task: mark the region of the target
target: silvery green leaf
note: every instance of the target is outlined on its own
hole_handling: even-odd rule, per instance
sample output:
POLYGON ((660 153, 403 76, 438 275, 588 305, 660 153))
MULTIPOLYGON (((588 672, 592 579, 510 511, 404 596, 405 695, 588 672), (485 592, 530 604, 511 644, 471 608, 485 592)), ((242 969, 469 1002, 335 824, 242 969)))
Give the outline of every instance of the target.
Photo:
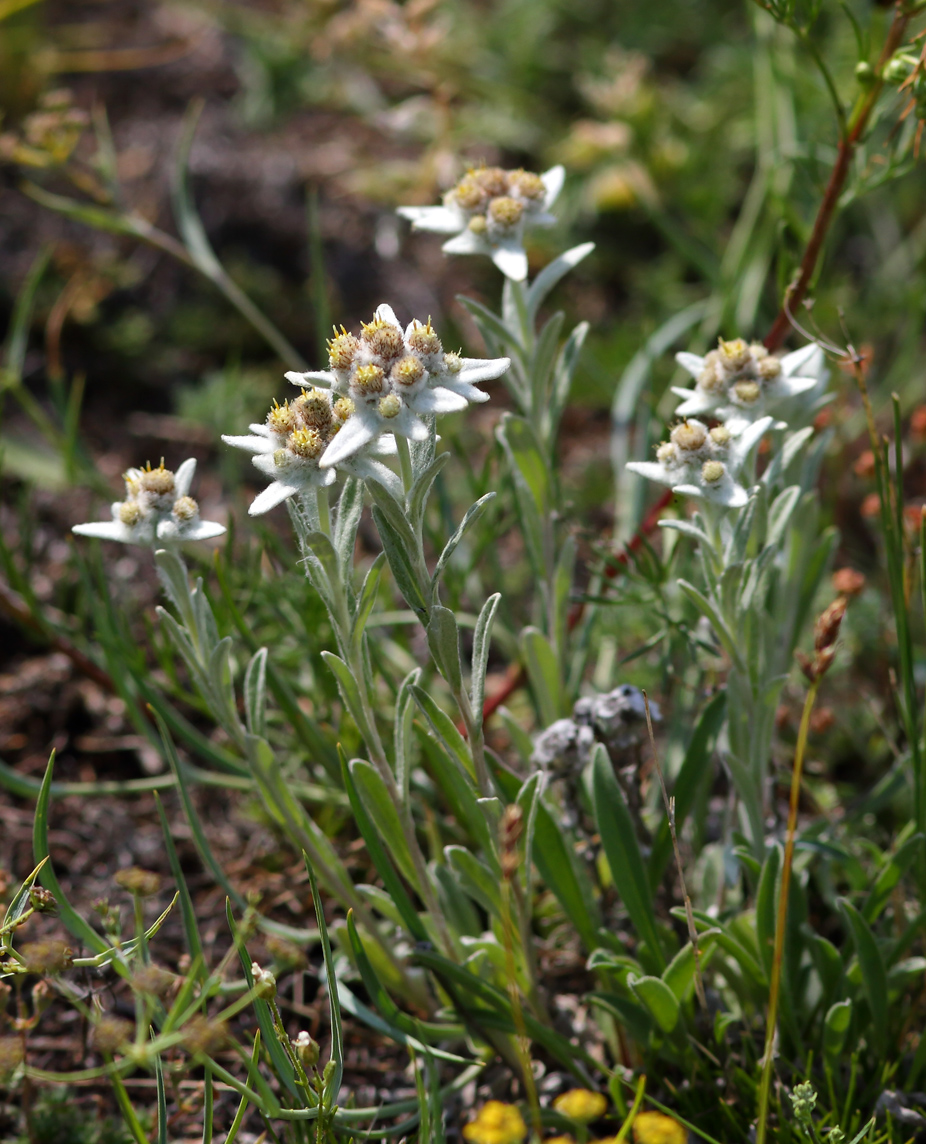
POLYGON ((430 617, 427 629, 428 644, 433 658, 441 674, 450 686, 452 694, 459 695, 462 691, 462 670, 460 658, 459 635, 456 620, 452 611, 440 605, 433 605, 430 610, 430 617))
POLYGON ((785 435, 781 448, 777 450, 761 478, 762 483, 771 486, 786 473, 791 463, 814 433, 812 426, 785 435))
POLYGON ((367 726, 359 685, 347 663, 332 652, 326 650, 321 653, 323 658, 335 676, 342 699, 349 712, 362 733, 367 726))
POLYGON ((196 688, 212 708, 216 699, 211 693, 211 682, 186 628, 182 627, 171 614, 158 606, 157 612, 175 647, 183 659, 190 673, 196 688))
MULTIPOLYGON (((427 623, 428 603, 419 585, 410 554, 414 547, 409 547, 409 541, 406 535, 395 528, 393 522, 378 504, 373 506, 372 515, 381 539, 396 584, 408 605, 415 611, 422 623, 427 623)), ((414 546, 414 538, 410 545, 414 546)))
POLYGON ((431 591, 433 595, 441 576, 454 552, 469 529, 482 515, 496 494, 490 491, 482 497, 470 507, 454 534, 447 542, 438 560, 431 578, 431 591))
POLYGON ((532 692, 537 703, 543 725, 548 727, 563 715, 560 702, 562 687, 556 654, 547 637, 536 627, 529 626, 522 631, 520 639, 520 646, 532 692))
POLYGON ((178 553, 171 549, 161 549, 155 552, 155 561, 160 581, 166 593, 181 617, 184 625, 191 631, 196 627, 186 566, 178 553))
POLYGON ((496 434, 506 454, 514 481, 519 519, 525 538, 534 574, 539 580, 545 577, 544 523, 551 511, 549 477, 542 453, 533 430, 525 419, 506 412, 496 430, 496 434))
POLYGON ((410 753, 412 725, 415 707, 411 687, 418 684, 421 674, 421 668, 414 668, 405 678, 400 685, 396 699, 394 727, 394 741, 396 781, 403 798, 407 799, 408 793, 411 762, 410 753))
POLYGON ((485 688, 485 681, 490 650, 491 632, 501 599, 501 593, 496 593, 490 596, 480 611, 475 628, 472 657, 471 682, 470 686, 471 704, 475 717, 480 718, 484 706, 485 688))
POLYGON ((354 650, 358 651, 361 645, 367 621, 374 606, 385 559, 385 553, 379 553, 373 562, 366 575, 356 603, 356 607, 352 620, 351 642, 354 650))
POLYGON ((244 730, 238 717, 234 691, 231 676, 230 655, 232 643, 231 637, 226 637, 216 643, 209 656, 208 671, 212 693, 215 698, 216 708, 213 713, 230 737, 239 742, 243 740, 244 730))
POLYGON ((475 769, 467 742, 457 728, 453 721, 438 705, 425 689, 416 684, 410 684, 411 693, 426 719, 433 733, 443 744, 452 758, 457 762, 475 784, 476 778, 475 769))
POLYGON ((577 545, 575 538, 570 535, 565 538, 557 558, 554 581, 554 605, 555 641, 558 647, 564 648, 568 617, 568 609, 573 580, 577 545))
POLYGON ((679 532, 693 538, 703 545, 710 546, 710 540, 705 532, 690 521, 683 519, 677 520, 659 520, 658 527, 679 532))
POLYGON ((572 331, 561 349, 555 365, 551 398, 551 422, 554 426, 558 424, 563 411, 568 401, 573 379, 590 326, 588 322, 581 322, 572 331))
POLYGON ((504 808, 499 798, 495 796, 481 797, 475 800, 480 813, 488 825, 492 839, 498 838, 501 819, 504 808))
POLYGON ((536 342, 530 363, 531 393, 532 409, 536 415, 544 414, 548 416, 550 408, 550 391, 549 380, 557 355, 557 348, 565 316, 562 311, 558 311, 545 323, 536 342))
POLYGON ((742 561, 745 557, 756 520, 759 507, 759 498, 765 492, 761 488, 758 496, 751 498, 749 502, 736 518, 730 539, 726 547, 725 558, 728 564, 742 561))
POLYGON ((473 317, 490 353, 494 356, 501 350, 510 350, 523 362, 523 348, 516 333, 505 324, 499 316, 477 301, 464 295, 458 295, 457 300, 473 317))
POLYGON ((212 653, 218 641, 218 631, 213 612, 204 591, 202 579, 197 579, 195 587, 191 594, 191 600, 196 627, 190 634, 197 642, 200 656, 204 663, 212 653))
POLYGON ((536 277, 527 291, 527 307, 530 320, 534 320, 539 309, 547 295, 563 277, 594 250, 596 244, 589 242, 576 246, 565 252, 544 268, 536 277))
POLYGON ((424 470, 417 475, 408 498, 408 515, 413 529, 418 530, 421 526, 427 500, 434 480, 450 458, 450 452, 445 452, 440 454, 431 461, 424 470))
POLYGON ((480 905, 493 919, 501 916, 501 899, 499 885, 499 880, 486 864, 469 851, 460 846, 451 845, 444 847, 444 853, 448 863, 456 874, 465 893, 480 905))
POLYGON ((523 871, 524 883, 530 895, 533 878, 533 847, 539 800, 542 790, 543 776, 538 770, 528 778, 518 793, 516 801, 523 813, 523 852, 524 856, 523 871))
POLYGON ((245 673, 243 689, 247 729, 250 734, 263 738, 265 734, 266 676, 267 657, 268 652, 266 647, 259 649, 251 658, 245 673))
POLYGON ((778 495, 770 507, 766 540, 766 544, 771 547, 778 547, 781 543, 788 527, 795 509, 801 496, 801 488, 796 485, 787 488, 778 495))
POLYGON ((406 881, 420 893, 421 887, 402 827, 398 812, 382 777, 373 765, 363 760, 355 759, 349 765, 352 776, 368 814, 375 827, 388 854, 396 864, 406 881))
POLYGON ((364 495, 364 482, 352 476, 348 476, 345 480, 337 505, 333 538, 341 572, 342 582, 347 582, 353 562, 357 531, 362 514, 364 495))
POLYGON ((735 639, 724 621, 714 606, 695 586, 680 578, 678 586, 708 620, 711 624, 724 649, 738 669, 742 670, 743 665, 735 639))

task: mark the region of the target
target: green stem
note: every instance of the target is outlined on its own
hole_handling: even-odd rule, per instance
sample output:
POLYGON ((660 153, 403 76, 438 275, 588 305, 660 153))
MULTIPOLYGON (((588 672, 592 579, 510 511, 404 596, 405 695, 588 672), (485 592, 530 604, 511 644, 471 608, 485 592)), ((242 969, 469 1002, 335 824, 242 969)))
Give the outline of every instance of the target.
POLYGON ((328 491, 326 487, 318 486, 316 490, 316 498, 319 520, 319 528, 321 532, 330 537, 331 535, 331 517, 328 491))
POLYGON ((798 736, 793 766, 786 842, 778 905, 766 1032, 765 1049, 760 1084, 756 1144, 765 1144, 774 1046, 784 949, 790 881, 794 849, 801 777, 810 719, 820 682, 819 677, 811 683, 805 701, 798 736))
POLYGON ((404 437, 397 433, 395 437, 404 492, 407 500, 414 483, 414 475, 408 440, 404 437))

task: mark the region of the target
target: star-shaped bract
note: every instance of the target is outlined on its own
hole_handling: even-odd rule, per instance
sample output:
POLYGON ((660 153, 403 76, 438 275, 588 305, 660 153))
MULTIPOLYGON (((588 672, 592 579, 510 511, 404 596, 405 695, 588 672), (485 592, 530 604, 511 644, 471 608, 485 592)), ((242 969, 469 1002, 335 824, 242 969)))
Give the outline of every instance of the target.
POLYGON ((773 417, 767 416, 744 426, 735 436, 725 424, 710 430, 700 421, 691 418, 674 427, 668 441, 658 447, 656 462, 629 462, 626 467, 635 473, 670 487, 679 494, 707 499, 724 507, 737 508, 747 504, 748 492, 736 480, 747 458, 773 423, 773 417))
POLYGON ((471 403, 487 401, 489 397, 475 383, 497 378, 510 366, 510 359, 471 359, 443 351, 442 343, 430 324, 414 320, 403 330, 390 306, 383 304, 376 309, 372 323, 364 325, 358 337, 342 329, 329 343, 329 370, 285 374, 297 386, 312 382, 329 388, 349 401, 353 410, 318 461, 321 471, 340 466, 386 432, 420 442, 428 438, 430 430, 421 417, 459 411, 471 403))
POLYGON ((74 525, 72 531, 76 534, 125 543, 149 545, 157 542, 170 543, 214 538, 226 532, 224 525, 200 519, 198 505, 189 493, 196 466, 196 459, 190 458, 181 464, 175 473, 161 465, 153 470, 149 464, 145 469, 133 468, 125 472, 126 500, 112 503, 112 520, 74 525))
POLYGON ((414 229, 452 235, 441 247, 448 254, 487 254, 505 276, 516 281, 525 280, 528 272, 527 256, 522 246, 525 228, 551 226, 556 218, 548 212, 563 186, 565 174, 563 166, 557 166, 540 175, 520 170, 508 171, 497 168, 479 168, 470 170, 464 178, 444 196, 444 205, 427 207, 407 206, 398 208, 398 213, 411 221, 414 229))
POLYGON ((826 377, 823 353, 814 342, 780 359, 772 355, 760 344, 748 344, 742 338, 731 341, 720 341, 718 347, 703 357, 687 352, 676 354, 676 360, 697 380, 694 389, 673 387, 673 392, 684 400, 675 412, 682 417, 710 415, 725 421, 730 431, 737 433, 747 424, 769 414, 782 414, 793 399, 804 394, 805 399, 826 377))

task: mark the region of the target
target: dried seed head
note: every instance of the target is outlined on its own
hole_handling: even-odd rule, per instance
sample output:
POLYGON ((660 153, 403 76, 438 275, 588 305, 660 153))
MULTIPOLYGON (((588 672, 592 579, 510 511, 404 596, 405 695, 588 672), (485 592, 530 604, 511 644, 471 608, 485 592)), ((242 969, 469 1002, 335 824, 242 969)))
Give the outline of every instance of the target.
POLYGON ((162 460, 158 468, 152 469, 149 463, 146 469, 141 470, 139 481, 141 489, 159 496, 169 494, 174 491, 174 473, 165 468, 162 460))
POLYGON ((378 406, 378 410, 381 416, 390 420, 398 416, 402 408, 402 401, 400 397, 394 393, 390 393, 380 399, 378 406))
POLYGON ((441 341, 431 326, 430 317, 426 325, 418 325, 414 327, 408 339, 409 347, 417 353, 424 355, 441 354, 442 350, 441 341))
POLYGON ((73 958, 72 951, 64 941, 52 939, 25 944, 20 951, 25 963, 27 971, 40 976, 60 974, 71 966, 73 958))
POLYGON ((557 1097, 553 1102, 554 1109, 562 1114, 579 1123, 588 1123, 601 1117, 607 1109, 608 1102, 604 1094, 584 1089, 573 1089, 557 1097))
POLYGON ((758 400, 761 395, 761 388, 757 382, 750 380, 740 380, 733 387, 733 392, 738 401, 748 405, 753 404, 758 400))
POLYGON ((509 188, 509 179, 506 171, 498 167, 483 167, 471 171, 469 175, 485 192, 491 198, 507 195, 509 188))
POLYGON ((520 857, 518 845, 523 829, 523 810, 518 804, 510 804, 503 812, 499 826, 500 855, 503 878, 510 880, 516 872, 520 864, 520 857))
POLYGON ((481 209, 487 200, 487 192, 471 174, 467 174, 451 191, 450 196, 464 211, 475 211, 481 209))
POLYGON ((360 345, 359 339, 349 332, 342 326, 339 332, 335 327, 335 336, 328 341, 329 364, 332 369, 346 370, 350 368, 354 357, 360 345))
POLYGON ((848 603, 848 597, 841 595, 818 617, 814 630, 814 656, 812 660, 801 652, 795 653, 804 676, 812 683, 817 682, 829 669, 835 657, 835 647, 841 625, 848 603))
POLYGON ((713 443, 720 447, 726 447, 729 443, 732 437, 730 430, 724 425, 717 425, 709 431, 709 435, 713 443))
POLYGON ((172 511, 173 516, 180 522, 186 523, 195 519, 199 511, 198 505, 195 499, 189 496, 185 496, 180 498, 174 503, 172 511))
POLYGON ((711 485, 716 484, 722 480, 726 472, 725 466, 721 462, 714 460, 709 460, 702 465, 701 476, 703 483, 711 485))
POLYGON ((517 194, 522 198, 535 202, 543 200, 546 194, 546 188, 541 177, 537 174, 519 169, 509 173, 509 184, 511 192, 517 194))
POLYGON ((296 412, 288 401, 281 405, 274 402, 274 407, 268 412, 266 423, 271 432, 284 438, 295 429, 297 424, 296 412))
POLYGON ((728 341, 720 339, 718 348, 722 359, 727 368, 736 371, 744 368, 753 359, 749 346, 742 337, 728 341))
POLYGON ((680 449, 685 452, 697 451, 703 447, 707 439, 707 431, 703 426, 696 422, 685 421, 673 429, 670 434, 670 440, 680 449))
POLYGON ((353 375, 353 381, 362 394, 366 395, 377 394, 383 392, 385 375, 383 370, 380 366, 373 364, 358 366, 353 375))
POLYGON ((387 362, 391 361, 404 352, 404 341, 402 331, 396 325, 381 319, 374 319, 371 323, 362 325, 361 340, 376 354, 387 362))
POLYGON ((115 872, 114 881, 134 896, 141 897, 147 897, 155 895, 159 891, 161 884, 161 879, 158 874, 138 867, 131 867, 115 872))
POLYGON ((425 369, 419 358, 413 355, 406 355, 393 368, 390 375, 392 380, 399 385, 406 387, 412 386, 419 382, 425 373, 425 369))
POLYGON ((320 1046, 311 1036, 308 1032, 303 1029, 291 1043, 302 1064, 305 1069, 311 1069, 318 1063, 320 1052, 320 1046))
POLYGON ((179 980, 176 975, 155 965, 147 965, 138 969, 133 976, 132 983, 136 989, 143 993, 150 994, 160 999, 165 997, 179 980))
POLYGON ((313 460, 319 456, 323 450, 325 444, 319 432, 311 427, 294 431, 287 440, 287 447, 292 454, 306 460, 313 460))
POLYGON ((35 911, 40 913, 55 914, 57 910, 57 903, 55 897, 52 892, 41 886, 32 885, 29 891, 29 895, 30 903, 35 911))
POLYGON ((202 1016, 195 1016, 183 1028, 184 1037, 183 1044, 188 1053, 192 1055, 203 1054, 209 1056, 213 1055, 224 1047, 228 1040, 227 1026, 225 1022, 212 1020, 202 1016))
POLYGON ((130 1043, 135 1031, 133 1025, 128 1021, 117 1017, 105 1016, 93 1027, 91 1038, 94 1046, 100 1053, 111 1055, 130 1043))
POLYGON ((135 500, 128 500, 121 503, 118 510, 118 515, 120 522, 130 527, 136 526, 145 516, 145 512, 141 505, 135 500))

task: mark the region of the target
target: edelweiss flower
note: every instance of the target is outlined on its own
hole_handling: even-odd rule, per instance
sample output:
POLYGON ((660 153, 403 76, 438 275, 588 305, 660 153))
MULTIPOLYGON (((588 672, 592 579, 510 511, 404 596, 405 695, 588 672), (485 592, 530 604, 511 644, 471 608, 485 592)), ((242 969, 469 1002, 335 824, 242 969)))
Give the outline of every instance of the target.
MULTIPOLYGON (((275 402, 264 423, 250 425, 251 434, 241 436, 223 435, 223 442, 254 454, 251 461, 262 473, 272 478, 272 483, 254 499, 249 509, 250 516, 265 513, 298 492, 330 485, 337 479, 334 468, 321 468, 320 463, 326 450, 353 418, 353 402, 323 389, 313 388, 281 406, 275 402)), ((395 474, 385 466, 369 458, 367 454, 390 455, 395 453, 394 437, 388 436, 367 444, 363 454, 341 462, 338 467, 357 477, 375 479, 388 486, 397 485, 395 474)))
POLYGON ((673 386, 673 392, 684 399, 676 412, 681 416, 710 414, 725 421, 732 433, 767 413, 782 412, 782 408, 789 400, 812 390, 824 377, 824 359, 821 349, 812 343, 780 359, 772 355, 759 343, 748 344, 742 338, 729 341, 720 340, 718 347, 703 357, 685 351, 676 355, 676 359, 697 381, 693 390, 673 386))
POLYGON ((629 462, 626 467, 640 475, 671 487, 674 492, 693 497, 703 497, 726 507, 741 507, 749 501, 747 491, 735 480, 748 455, 773 423, 773 419, 767 416, 759 420, 747 423, 736 436, 725 424, 709 430, 701 421, 689 419, 676 426, 671 432, 669 440, 656 449, 657 462, 629 462))
POLYGON ((525 280, 528 270, 527 258, 523 248, 523 233, 527 226, 551 226, 556 220, 548 212, 562 188, 565 173, 563 166, 557 166, 539 176, 522 170, 507 171, 496 167, 471 169, 444 197, 444 206, 398 208, 398 213, 411 221, 415 229, 455 235, 441 247, 448 254, 487 254, 507 277, 517 281, 525 280))
POLYGON ((227 531, 221 524, 200 520, 198 504, 188 493, 196 467, 196 459, 190 458, 184 462, 175 473, 165 468, 162 461, 158 468, 130 469, 125 473, 126 501, 112 503, 112 521, 77 524, 71 529, 76 534, 134 544, 153 544, 157 542, 176 542, 213 538, 227 531))
POLYGON ((389 305, 379 305, 371 323, 363 325, 359 338, 343 329, 329 342, 329 371, 285 374, 297 386, 313 380, 346 397, 353 412, 327 446, 317 465, 322 471, 341 465, 385 432, 416 440, 425 440, 430 432, 420 416, 460 411, 469 403, 486 401, 489 397, 474 384, 500 376, 509 367, 510 359, 467 359, 453 353, 444 353, 441 341, 430 325, 413 320, 404 332, 389 305))

